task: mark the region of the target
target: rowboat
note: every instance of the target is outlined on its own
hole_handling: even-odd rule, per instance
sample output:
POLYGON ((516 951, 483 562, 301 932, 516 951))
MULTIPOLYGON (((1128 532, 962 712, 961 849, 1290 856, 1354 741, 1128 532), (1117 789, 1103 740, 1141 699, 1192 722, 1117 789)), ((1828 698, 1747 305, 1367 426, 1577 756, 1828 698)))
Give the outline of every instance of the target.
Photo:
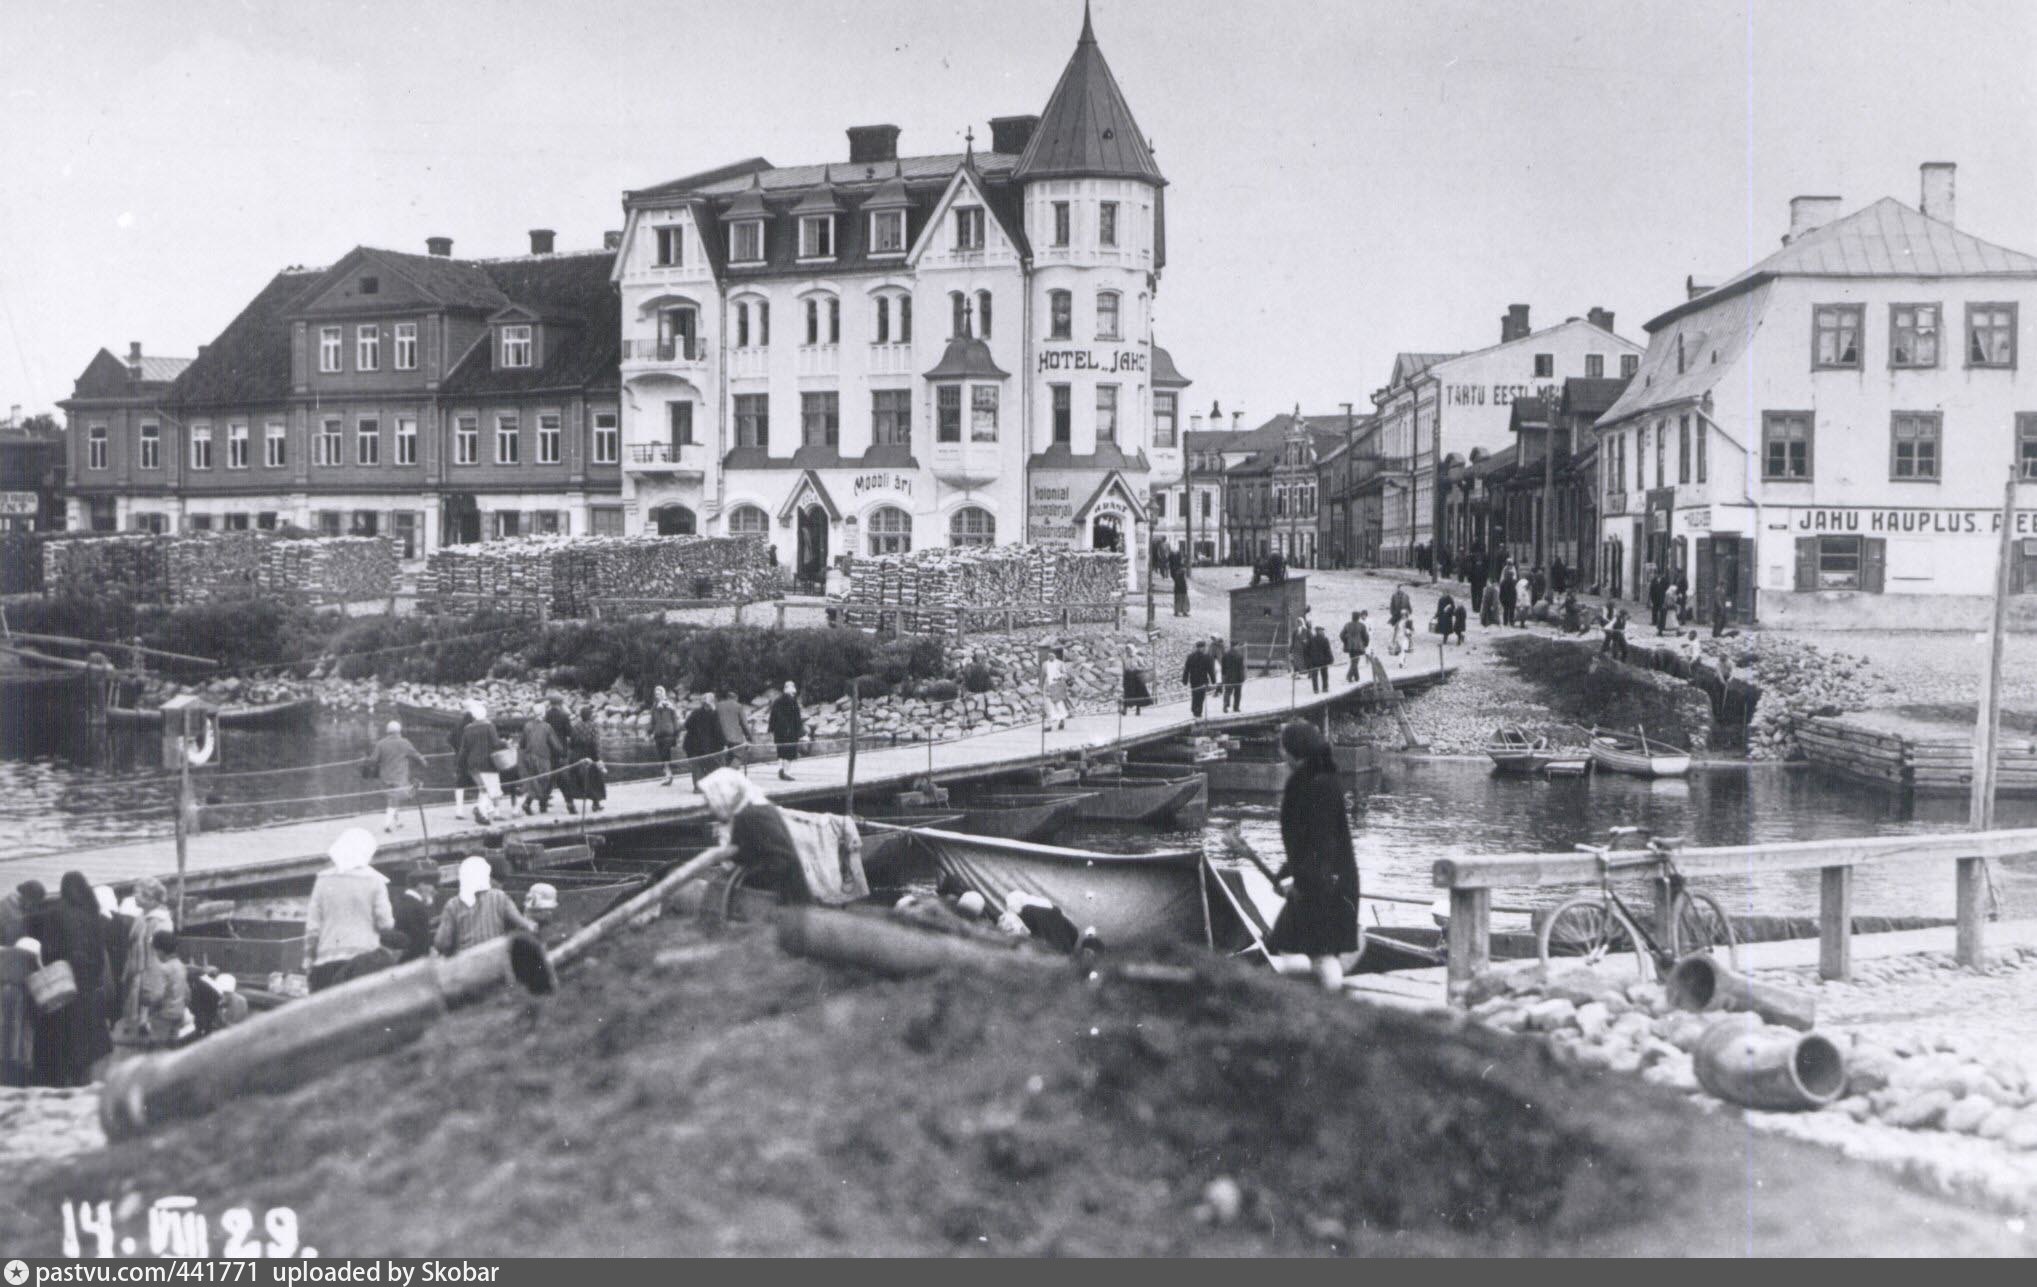
POLYGON ((1648 778, 1680 777, 1687 774, 1691 766, 1691 758, 1687 752, 1647 739, 1644 734, 1595 729, 1591 735, 1590 752, 1592 761, 1602 769, 1648 778))
MULTIPOLYGON (((1205 775, 1211 791, 1247 794, 1278 794, 1283 790, 1290 771, 1284 758, 1276 754, 1265 754, 1267 743, 1255 747, 1249 743, 1223 758, 1193 760, 1194 770, 1205 775)), ((1335 745, 1332 752, 1342 776, 1361 798, 1377 790, 1384 774, 1376 748, 1365 745, 1335 745)), ((1139 748, 1133 753, 1137 758, 1125 765, 1126 775, 1149 777, 1179 773, 1185 761, 1165 753, 1172 748, 1164 746, 1157 748, 1139 748)))
POLYGON ((1589 752, 1552 746, 1547 737, 1530 738, 1518 725, 1506 724, 1498 727, 1485 749, 1498 771, 1505 774, 1528 775, 1542 773, 1554 776, 1570 776, 1584 772, 1589 763, 1589 752))
POLYGON ((954 801, 952 807, 963 814, 962 828, 980 835, 1022 841, 1038 840, 1057 831, 1076 815, 1087 793, 985 793, 954 801))
MULTIPOLYGON (((457 726, 466 712, 462 710, 448 710, 409 703, 398 702, 396 706, 397 718, 408 733, 429 729, 442 729, 449 732, 457 726)), ((504 736, 517 736, 526 720, 526 716, 504 715, 498 712, 490 720, 504 736)))
MULTIPOLYGON (((261 704, 221 707, 217 713, 218 724, 225 727, 248 727, 284 724, 309 717, 317 707, 316 698, 308 696, 261 704)), ((160 709, 115 707, 109 706, 106 712, 108 722, 151 727, 160 725, 163 718, 160 709)))
POLYGON ((1175 825, 1181 827, 1200 826, 1208 814, 1208 778, 1200 772, 1174 777, 1127 777, 1121 772, 1084 778, 1084 794, 1076 816, 1091 820, 1175 825))
POLYGON ((1250 933, 1226 900, 1205 884, 1210 872, 1199 850, 1185 849, 1143 854, 1118 854, 1074 849, 932 829, 914 831, 911 843, 931 850, 940 873, 981 894, 990 905, 1002 907, 1011 893, 1018 890, 1052 903, 1080 928, 1092 928, 1110 949, 1161 943, 1187 943, 1234 951, 1251 945, 1250 933))

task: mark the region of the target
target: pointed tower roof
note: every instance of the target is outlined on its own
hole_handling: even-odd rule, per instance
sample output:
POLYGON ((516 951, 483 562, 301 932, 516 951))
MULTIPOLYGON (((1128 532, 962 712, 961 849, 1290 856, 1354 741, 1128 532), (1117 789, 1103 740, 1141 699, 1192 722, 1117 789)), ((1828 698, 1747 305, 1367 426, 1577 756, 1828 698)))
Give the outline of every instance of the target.
POLYGON ((1127 178, 1160 185, 1166 183, 1095 38, 1086 2, 1084 25, 1077 45, 1013 174, 1016 181, 1080 177, 1127 178))

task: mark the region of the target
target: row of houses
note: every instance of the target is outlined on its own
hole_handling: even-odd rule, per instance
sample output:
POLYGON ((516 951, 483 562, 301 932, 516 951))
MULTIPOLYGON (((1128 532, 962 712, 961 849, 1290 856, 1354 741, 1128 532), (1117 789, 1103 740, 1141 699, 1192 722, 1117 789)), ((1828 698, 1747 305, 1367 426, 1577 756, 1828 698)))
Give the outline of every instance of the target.
POLYGON ((444 544, 538 533, 760 534, 808 582, 841 556, 1016 541, 1131 551, 1135 576, 1152 544, 1151 488, 1181 476, 1180 371, 1154 338, 1157 290, 1167 260, 1165 179, 1085 16, 1075 50, 1040 113, 992 117, 982 147, 972 126, 959 153, 903 155, 895 125, 850 126, 843 158, 785 166, 755 156, 622 195, 622 226, 591 252, 558 252, 551 230, 533 230, 528 255, 457 259, 450 238, 429 238, 424 255, 360 246, 327 268, 282 271, 192 360, 101 351, 69 398, 71 527, 176 530, 282 526, 396 535, 414 555, 444 544))
POLYGON ((1777 251, 1714 285, 1686 278, 1678 302, 1645 324, 1645 346, 1616 334, 1612 314, 1598 308, 1538 332, 1524 304, 1507 309, 1496 345, 1460 353, 1400 352, 1368 415, 1281 416, 1245 432, 1210 436, 1223 535, 1212 558, 1247 563, 1277 549, 1292 564, 1461 571, 1474 560, 1566 567, 1572 584, 1613 598, 1642 599, 1657 572, 1681 577, 1706 615, 1718 599, 1738 621, 1888 628, 1964 628, 1984 619, 2005 540, 2011 591, 2037 590, 2037 375, 2022 362, 2024 326, 2037 311, 2037 256, 1984 241, 1956 224, 1954 165, 1925 163, 1916 206, 1886 197, 1848 213, 1840 197, 1796 197, 1777 251))

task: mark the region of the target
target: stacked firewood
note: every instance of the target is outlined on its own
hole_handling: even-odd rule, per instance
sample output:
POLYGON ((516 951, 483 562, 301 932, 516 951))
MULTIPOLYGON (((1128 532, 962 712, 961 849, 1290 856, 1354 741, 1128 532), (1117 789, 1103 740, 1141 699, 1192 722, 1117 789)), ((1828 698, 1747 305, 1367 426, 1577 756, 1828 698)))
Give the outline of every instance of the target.
POLYGON ((1059 621, 1067 608, 1073 621, 1114 620, 1113 606, 1123 593, 1125 564, 1123 554, 1013 544, 995 548, 941 548, 853 561, 841 606, 848 625, 873 628, 886 618, 902 630, 935 633, 1040 625, 1059 621))
POLYGON ((262 552, 260 583, 264 592, 315 603, 347 603, 387 599, 395 590, 399 566, 394 541, 381 537, 326 537, 272 540, 262 552))
POLYGON ((258 530, 164 536, 134 533, 45 542, 43 553, 44 583, 49 592, 61 595, 119 596, 134 602, 182 605, 249 596, 256 592, 266 535, 258 530))
POLYGON ((420 592, 449 609, 487 601, 504 608, 571 618, 588 616, 597 610, 651 610, 660 604, 694 600, 751 601, 772 595, 778 582, 767 544, 757 537, 644 537, 570 537, 510 540, 444 548, 429 557, 420 592))

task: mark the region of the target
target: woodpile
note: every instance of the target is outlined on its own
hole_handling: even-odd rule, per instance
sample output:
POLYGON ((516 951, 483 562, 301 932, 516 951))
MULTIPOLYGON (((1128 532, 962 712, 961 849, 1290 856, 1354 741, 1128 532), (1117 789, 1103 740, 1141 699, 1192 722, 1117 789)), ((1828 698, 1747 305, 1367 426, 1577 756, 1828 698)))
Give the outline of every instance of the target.
POLYGON ((351 536, 271 540, 261 554, 260 585, 263 591, 313 603, 349 603, 385 599, 394 593, 399 572, 395 542, 383 537, 351 536))
POLYGON ((1112 552, 1072 550, 1030 545, 1011 545, 993 548, 940 548, 852 561, 843 609, 847 624, 868 629, 891 623, 901 632, 940 634, 1016 629, 1062 623, 1064 612, 1069 623, 1114 621, 1125 582, 1125 556, 1112 552))
POLYGON ((47 542, 43 548, 44 582, 49 592, 61 595, 111 595, 137 602, 179 606, 245 596, 256 592, 265 533, 250 531, 160 536, 148 534, 124 534, 47 542))
POLYGON ((756 537, 643 537, 570 537, 509 540, 443 548, 431 555, 419 586, 422 594, 450 611, 484 605, 546 616, 578 619, 602 611, 650 610, 677 601, 707 600, 748 602, 774 595, 778 578, 766 542, 756 537))

